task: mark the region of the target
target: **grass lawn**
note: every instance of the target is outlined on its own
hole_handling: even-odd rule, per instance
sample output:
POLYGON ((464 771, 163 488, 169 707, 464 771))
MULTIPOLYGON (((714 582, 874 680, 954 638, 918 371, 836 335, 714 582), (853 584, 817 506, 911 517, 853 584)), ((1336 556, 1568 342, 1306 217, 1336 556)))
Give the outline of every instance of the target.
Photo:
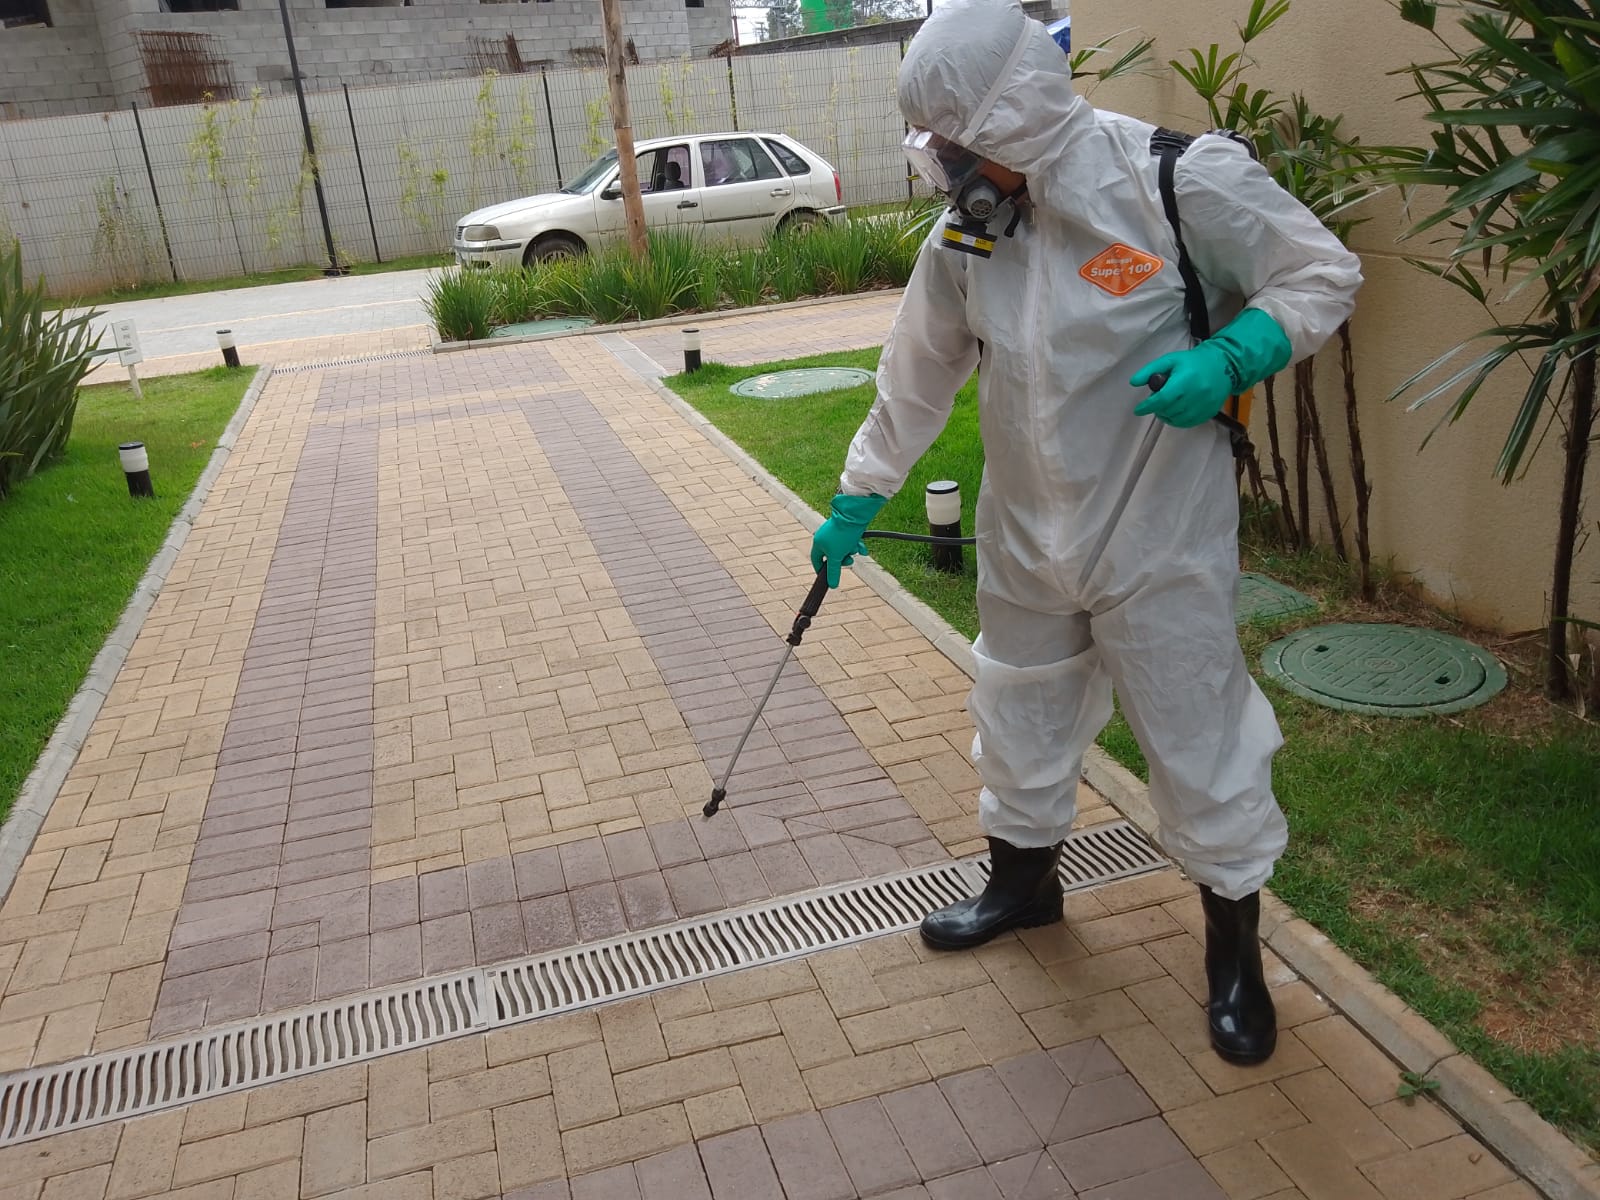
MULTIPOLYGON (((137 300, 195 294, 317 279, 323 278, 321 266, 304 266, 244 276, 202 280, 157 281, 128 288, 115 288, 95 293, 54 297, 61 305, 74 307, 96 307, 137 300)), ((427 254, 388 260, 382 263, 370 262, 347 264, 352 275, 364 275, 447 266, 454 262, 450 254, 427 254)))
POLYGON ((0 647, 5 663, 0 682, 0 819, 9 810, 21 786, 197 480, 255 372, 219 369, 143 381, 144 402, 136 401, 126 383, 83 388, 66 455, 15 489, 0 505, 0 647), (129 497, 117 450, 120 441, 146 442, 157 498, 136 502, 129 497))
MULTIPOLYGON (((1600 1150, 1600 778, 1600 726, 1547 706, 1537 693, 1536 649, 1463 630, 1506 660, 1514 682, 1490 705, 1453 717, 1387 720, 1322 709, 1266 682, 1288 742, 1276 761, 1276 787, 1291 824, 1291 843, 1271 885, 1279 894, 1546 1117, 1593 1150, 1600 1150)), ((733 381, 783 365, 876 365, 873 349, 742 369, 713 366, 666 382, 818 510, 826 513, 848 443, 873 399, 873 387, 787 401, 744 400, 726 392, 733 381)), ((1410 600, 1391 579, 1376 605, 1360 604, 1341 565, 1321 555, 1288 556, 1251 548, 1246 565, 1318 596, 1323 609, 1310 617, 1242 628, 1241 639, 1253 665, 1269 641, 1303 625, 1328 621, 1391 620, 1451 629, 1445 617, 1410 600)), ((982 468, 974 383, 967 384, 948 428, 874 527, 925 533, 922 486, 936 477, 960 481, 969 532, 982 468)), ((930 571, 921 548, 877 541, 873 556, 966 636, 976 634, 973 567, 959 580, 930 571)), ((1120 716, 1104 732, 1100 744, 1143 778, 1144 758, 1120 716)), ((796 563, 796 586, 804 590, 806 571, 796 563)))

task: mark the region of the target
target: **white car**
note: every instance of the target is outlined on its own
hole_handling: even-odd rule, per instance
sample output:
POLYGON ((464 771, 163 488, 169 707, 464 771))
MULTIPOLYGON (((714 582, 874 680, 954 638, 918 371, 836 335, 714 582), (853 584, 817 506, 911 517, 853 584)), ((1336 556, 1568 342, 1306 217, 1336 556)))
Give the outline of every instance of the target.
MULTIPOLYGON (((646 223, 652 229, 698 230, 717 238, 755 244, 777 229, 844 215, 839 171, 823 158, 785 134, 728 132, 641 140, 635 148, 646 223)), ((477 209, 463 217, 455 229, 453 247, 457 263, 467 268, 513 265, 584 253, 626 236, 626 221, 620 188, 618 157, 614 147, 560 190, 477 209)))

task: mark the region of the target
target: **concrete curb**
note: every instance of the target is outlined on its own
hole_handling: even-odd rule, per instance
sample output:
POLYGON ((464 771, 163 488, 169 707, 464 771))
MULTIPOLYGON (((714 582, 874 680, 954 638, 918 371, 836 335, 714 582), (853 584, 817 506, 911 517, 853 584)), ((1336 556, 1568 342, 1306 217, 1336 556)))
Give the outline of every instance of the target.
POLYGON ((667 317, 643 321, 593 325, 575 329, 505 338, 496 338, 430 343, 433 354, 453 353, 467 350, 509 346, 574 337, 624 333, 642 330, 685 325, 703 325, 773 312, 800 309, 844 302, 868 297, 901 295, 905 288, 883 288, 834 296, 814 297, 790 302, 701 313, 682 313, 667 317))
POLYGON ((269 364, 259 367, 238 408, 218 440, 216 448, 135 589, 116 626, 91 664, 84 680, 25 781, 0 832, 0 902, 7 896, 139 633, 197 517, 273 370, 269 364))
MULTIPOLYGON (((1263 891, 1262 931, 1265 944, 1406 1070, 1438 1080, 1436 1098, 1550 1200, 1600 1200, 1600 1163, 1543 1119, 1406 1004, 1277 897, 1263 891)), ((910 622, 968 676, 974 675, 971 644, 881 566, 858 559, 854 571, 885 601, 910 622)), ((1145 784, 1096 745, 1085 755, 1083 778, 1125 817, 1159 845, 1156 816, 1145 784)), ((779 501, 808 530, 815 530, 824 519, 709 421, 656 378, 645 380, 681 415, 779 501)))

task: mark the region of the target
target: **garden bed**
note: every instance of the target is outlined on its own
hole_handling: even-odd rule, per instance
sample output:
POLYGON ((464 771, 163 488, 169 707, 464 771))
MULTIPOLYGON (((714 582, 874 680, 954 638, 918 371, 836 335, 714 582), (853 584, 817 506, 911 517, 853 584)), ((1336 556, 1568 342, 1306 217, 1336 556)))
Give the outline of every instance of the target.
MULTIPOLYGON (((1319 612, 1245 627, 1240 638, 1255 669, 1268 642, 1308 623, 1388 621, 1448 629, 1487 644, 1511 671, 1511 685, 1488 705, 1459 715, 1395 720, 1331 711, 1302 700, 1263 679, 1287 737, 1274 774, 1291 825, 1291 841, 1271 887, 1546 1118, 1592 1150, 1600 1150, 1600 821, 1595 820, 1595 780, 1600 777, 1600 727, 1546 703, 1539 695, 1538 643, 1507 643, 1467 630, 1410 598, 1395 579, 1381 579, 1376 603, 1361 603, 1344 564, 1320 553, 1287 556, 1259 546, 1247 549, 1245 564, 1316 596, 1319 612)), ((872 386, 784 401, 740 399, 727 391, 736 380, 787 366, 876 366, 878 351, 861 351, 737 369, 714 365, 664 381, 818 511, 826 512, 849 441, 873 400, 872 386)), ((961 483, 965 526, 970 530, 983 462, 973 383, 958 396, 951 422, 874 527, 925 533, 922 486, 936 477, 961 483)), ((977 633, 974 564, 959 578, 934 571, 918 546, 877 542, 872 556, 967 637, 977 633)), ((1118 716, 1100 738, 1113 757, 1143 777, 1146 765, 1126 723, 1118 716)))
POLYGON ((206 465, 255 373, 216 368, 194 374, 153 378, 143 382, 144 400, 136 400, 126 382, 82 388, 65 455, 23 482, 0 505, 0 651, 5 655, 7 687, 0 689, 0 820, 8 812, 22 785, 206 465), (129 439, 145 442, 157 497, 136 502, 130 498, 116 447, 129 439))

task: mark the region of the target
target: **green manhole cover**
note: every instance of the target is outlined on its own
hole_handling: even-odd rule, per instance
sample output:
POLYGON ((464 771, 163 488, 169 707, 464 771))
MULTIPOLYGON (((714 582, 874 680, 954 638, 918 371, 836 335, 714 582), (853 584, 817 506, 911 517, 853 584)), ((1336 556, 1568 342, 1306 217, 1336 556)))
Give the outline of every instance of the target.
POLYGON ((846 389, 872 382, 874 376, 868 371, 852 368, 814 368, 789 370, 764 374, 743 380, 731 387, 730 391, 737 395, 762 399, 778 399, 846 389))
POLYGON ((594 325, 592 318, 554 318, 514 324, 497 328, 490 335, 495 338, 518 337, 568 331, 594 325))
POLYGON ((1236 606, 1237 620, 1242 624, 1257 619, 1276 619, 1316 610, 1317 603, 1313 598, 1266 576, 1249 572, 1242 574, 1238 584, 1236 606))
POLYGON ((1438 632, 1395 625, 1367 625, 1328 625, 1302 630, 1269 646, 1262 659, 1266 672, 1294 693, 1330 708, 1379 715, 1401 716, 1459 712, 1486 702, 1506 686, 1506 672, 1492 655, 1466 641, 1438 632))

